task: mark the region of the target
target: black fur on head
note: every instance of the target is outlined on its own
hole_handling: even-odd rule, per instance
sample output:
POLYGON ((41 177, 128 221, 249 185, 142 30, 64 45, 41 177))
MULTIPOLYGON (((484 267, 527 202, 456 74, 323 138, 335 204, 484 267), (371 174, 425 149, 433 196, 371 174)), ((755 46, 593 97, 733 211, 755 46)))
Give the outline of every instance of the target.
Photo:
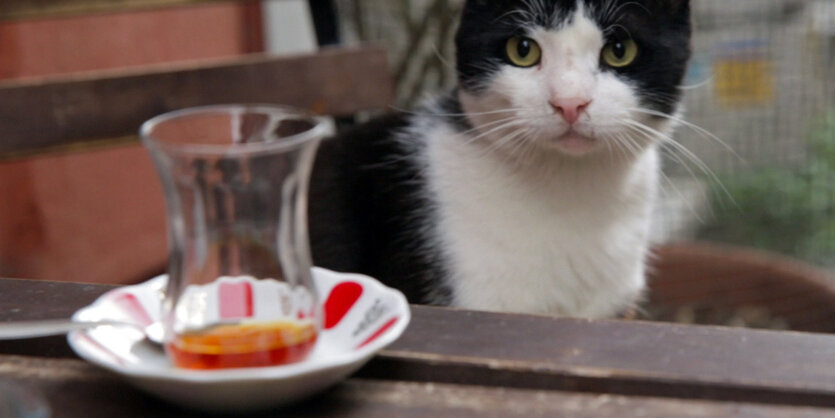
POLYGON ((630 36, 638 43, 641 51, 635 63, 625 68, 615 69, 601 65, 602 71, 612 71, 638 87, 644 106, 666 113, 674 112, 681 95, 680 88, 691 52, 691 26, 689 0, 468 0, 464 8, 460 27, 456 38, 458 75, 461 88, 473 94, 479 94, 488 88, 492 75, 507 64, 504 51, 507 40, 511 37, 526 34, 533 28, 558 29, 577 9, 580 2, 598 24, 606 33, 607 41, 614 42, 630 36))

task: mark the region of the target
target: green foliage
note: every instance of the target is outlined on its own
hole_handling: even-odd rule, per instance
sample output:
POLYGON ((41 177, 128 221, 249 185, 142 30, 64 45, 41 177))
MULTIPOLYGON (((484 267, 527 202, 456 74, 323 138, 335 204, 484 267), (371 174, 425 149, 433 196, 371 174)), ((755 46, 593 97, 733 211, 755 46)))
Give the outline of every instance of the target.
POLYGON ((814 124, 809 136, 810 160, 806 166, 792 169, 773 167, 762 168, 747 173, 725 177, 721 179, 736 204, 732 203, 724 191, 717 187, 713 206, 714 218, 701 232, 701 238, 771 250, 795 256, 813 262, 835 265, 835 109, 814 124))

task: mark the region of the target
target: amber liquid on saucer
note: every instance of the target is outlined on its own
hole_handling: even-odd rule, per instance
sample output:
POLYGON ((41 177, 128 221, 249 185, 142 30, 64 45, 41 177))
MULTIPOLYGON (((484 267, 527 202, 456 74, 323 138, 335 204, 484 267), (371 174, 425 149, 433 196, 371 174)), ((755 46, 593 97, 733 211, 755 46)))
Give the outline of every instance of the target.
POLYGON ((186 369, 203 370, 276 366, 294 363, 305 359, 314 347, 317 337, 316 328, 312 322, 282 322, 255 323, 232 325, 220 325, 198 332, 186 333, 178 336, 166 346, 169 356, 175 366, 186 369))

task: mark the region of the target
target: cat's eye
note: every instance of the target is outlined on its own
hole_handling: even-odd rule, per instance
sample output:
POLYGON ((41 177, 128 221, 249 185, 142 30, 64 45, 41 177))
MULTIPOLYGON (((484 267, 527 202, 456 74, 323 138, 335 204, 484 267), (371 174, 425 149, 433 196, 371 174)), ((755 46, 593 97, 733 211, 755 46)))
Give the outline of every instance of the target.
POLYGON ((508 60, 514 65, 520 67, 531 67, 539 64, 542 56, 542 52, 538 43, 532 39, 525 37, 517 36, 509 39, 506 45, 506 52, 508 60))
POLYGON ((608 43, 602 51, 602 59, 605 64, 611 67, 618 68, 626 67, 634 62, 638 55, 638 46, 635 41, 630 39, 608 43))

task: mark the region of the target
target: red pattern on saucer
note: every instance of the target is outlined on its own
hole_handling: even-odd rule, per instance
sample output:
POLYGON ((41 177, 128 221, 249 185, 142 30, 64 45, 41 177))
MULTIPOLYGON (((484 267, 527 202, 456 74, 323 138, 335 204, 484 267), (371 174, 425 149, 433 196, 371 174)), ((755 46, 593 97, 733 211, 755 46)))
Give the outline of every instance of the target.
POLYGON ((343 282, 334 287, 331 291, 324 304, 324 313, 325 317, 324 324, 324 329, 331 329, 337 326, 362 295, 363 291, 362 285, 355 282, 343 282))
POLYGON ((122 309, 129 319, 133 322, 145 327, 153 323, 154 321, 145 307, 140 301, 135 294, 127 292, 117 291, 112 296, 113 301, 116 306, 122 309))

